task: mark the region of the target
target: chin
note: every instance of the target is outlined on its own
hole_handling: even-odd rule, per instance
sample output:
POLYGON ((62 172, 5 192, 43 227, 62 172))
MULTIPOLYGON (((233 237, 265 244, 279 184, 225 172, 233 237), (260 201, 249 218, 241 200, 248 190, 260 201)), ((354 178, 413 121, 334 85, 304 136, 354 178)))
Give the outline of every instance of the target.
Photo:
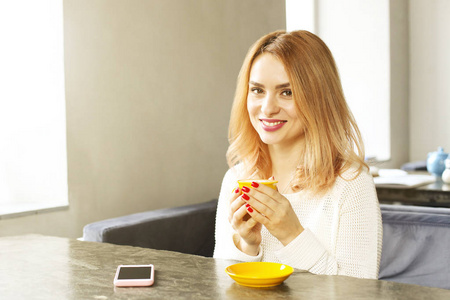
POLYGON ((277 144, 281 142, 280 140, 276 138, 270 137, 263 135, 259 135, 260 138, 263 143, 269 145, 273 145, 277 144))

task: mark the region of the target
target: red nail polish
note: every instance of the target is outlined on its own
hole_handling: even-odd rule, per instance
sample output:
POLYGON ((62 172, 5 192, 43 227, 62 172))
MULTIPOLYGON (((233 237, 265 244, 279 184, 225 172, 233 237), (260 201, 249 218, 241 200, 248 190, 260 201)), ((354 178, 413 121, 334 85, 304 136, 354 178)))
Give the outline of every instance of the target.
POLYGON ((235 191, 235 193, 239 193, 239 189, 238 187, 235 191))
POLYGON ((250 207, 248 207, 247 210, 248 212, 252 213, 253 211, 254 210, 250 207))
POLYGON ((247 186, 243 186, 242 189, 242 191, 247 193, 251 191, 250 190, 247 186))
POLYGON ((250 203, 249 205, 248 203, 244 206, 248 208, 249 206, 250 208, 250 203))
POLYGON ((252 186, 256 188, 260 186, 259 185, 257 182, 252 182, 251 185, 252 186))
POLYGON ((247 194, 243 194, 242 197, 244 200, 248 201, 250 198, 247 194))

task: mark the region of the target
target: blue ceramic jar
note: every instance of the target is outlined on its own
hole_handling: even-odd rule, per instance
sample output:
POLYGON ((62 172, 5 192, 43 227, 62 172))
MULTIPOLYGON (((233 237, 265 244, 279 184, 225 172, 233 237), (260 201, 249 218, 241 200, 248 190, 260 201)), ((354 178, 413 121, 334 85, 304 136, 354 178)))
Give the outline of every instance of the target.
POLYGON ((429 172, 437 177, 441 177, 445 169, 445 161, 449 155, 448 153, 445 153, 442 147, 439 147, 437 152, 432 152, 428 153, 427 160, 427 168, 428 172, 429 172))

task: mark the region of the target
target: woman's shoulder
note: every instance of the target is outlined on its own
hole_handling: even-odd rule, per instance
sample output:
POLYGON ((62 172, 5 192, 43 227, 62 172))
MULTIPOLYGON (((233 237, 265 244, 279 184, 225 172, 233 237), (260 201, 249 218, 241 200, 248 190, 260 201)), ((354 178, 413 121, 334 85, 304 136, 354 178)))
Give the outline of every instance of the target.
POLYGON ((352 166, 346 170, 337 178, 333 190, 332 188, 331 196, 336 199, 339 199, 338 203, 339 206, 354 207, 361 205, 371 205, 379 202, 378 201, 376 191, 372 175, 369 172, 365 166, 360 169, 356 166, 352 166))
POLYGON ((372 175, 369 172, 365 166, 360 170, 356 167, 351 167, 343 173, 336 181, 336 185, 334 191, 333 198, 338 199, 337 204, 339 207, 342 214, 349 212, 363 211, 370 214, 379 211, 379 204, 376 190, 372 175))
POLYGON ((373 179, 372 175, 370 175, 368 168, 364 166, 358 167, 360 166, 355 165, 351 165, 337 177, 343 179, 341 180, 349 181, 357 179, 363 180, 367 180, 369 179, 373 181, 373 179))
POLYGON ((362 190, 369 189, 373 189, 374 187, 373 177, 365 166, 362 166, 360 169, 358 166, 352 165, 343 172, 336 178, 335 187, 339 186, 342 189, 348 190, 349 189, 358 189, 362 190))
POLYGON ((223 182, 228 182, 232 181, 235 182, 240 179, 242 179, 241 176, 243 168, 242 164, 240 163, 228 169, 224 176, 223 182))
POLYGON ((226 175, 229 174, 241 179, 242 175, 244 171, 244 167, 243 163, 239 163, 228 169, 226 175))

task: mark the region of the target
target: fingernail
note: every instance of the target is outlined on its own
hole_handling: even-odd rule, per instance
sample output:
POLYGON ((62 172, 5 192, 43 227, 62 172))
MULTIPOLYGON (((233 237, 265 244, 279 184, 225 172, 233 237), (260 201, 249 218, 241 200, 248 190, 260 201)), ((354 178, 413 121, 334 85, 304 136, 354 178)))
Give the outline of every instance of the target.
POLYGON ((248 203, 244 206, 248 208, 249 206, 250 208, 250 203, 249 205, 248 203))
POLYGON ((244 200, 248 201, 250 198, 247 194, 243 194, 242 197, 244 200))
POLYGON ((243 186, 242 189, 242 191, 247 193, 251 191, 250 190, 247 186, 243 186))
POLYGON ((239 189, 238 187, 235 191, 235 193, 239 193, 239 189))
POLYGON ((259 185, 257 182, 252 182, 251 185, 252 186, 256 188, 260 186, 259 185))
POLYGON ((250 207, 248 207, 247 210, 248 212, 252 213, 253 211, 254 210, 250 207))

